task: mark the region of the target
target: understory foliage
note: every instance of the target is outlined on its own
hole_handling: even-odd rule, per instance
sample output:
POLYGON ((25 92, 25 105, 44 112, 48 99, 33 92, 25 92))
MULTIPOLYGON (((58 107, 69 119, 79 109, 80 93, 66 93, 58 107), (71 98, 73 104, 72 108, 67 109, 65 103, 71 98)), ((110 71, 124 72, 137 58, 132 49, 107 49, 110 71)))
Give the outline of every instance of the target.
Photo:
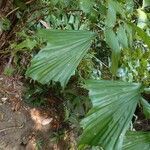
MULTIPOLYGON (((78 140, 78 149, 130 150, 150 150, 150 132, 135 131, 132 127, 133 125, 132 119, 138 105, 142 108, 146 118, 150 119, 150 103, 142 97, 142 94, 150 92, 150 0, 139 1, 127 0, 70 0, 38 0, 35 11, 32 5, 28 8, 27 3, 22 2, 22 5, 16 1, 16 7, 20 7, 16 11, 16 16, 20 19, 27 12, 31 10, 37 12, 26 18, 23 30, 16 33, 15 38, 15 42, 10 43, 10 46, 6 48, 3 54, 11 55, 11 63, 17 64, 23 57, 29 63, 21 62, 24 68, 26 77, 30 78, 42 84, 53 85, 60 82, 64 96, 71 83, 73 76, 80 87, 89 91, 89 95, 92 105, 86 116, 85 115, 80 124, 83 130, 81 135, 78 140)), ((0 21, 0 30, 7 31, 11 25, 8 18, 3 17, 0 21)), ((83 102, 85 97, 81 98, 75 99, 83 102)), ((7 67, 7 70, 10 66, 10 61, 7 67)))

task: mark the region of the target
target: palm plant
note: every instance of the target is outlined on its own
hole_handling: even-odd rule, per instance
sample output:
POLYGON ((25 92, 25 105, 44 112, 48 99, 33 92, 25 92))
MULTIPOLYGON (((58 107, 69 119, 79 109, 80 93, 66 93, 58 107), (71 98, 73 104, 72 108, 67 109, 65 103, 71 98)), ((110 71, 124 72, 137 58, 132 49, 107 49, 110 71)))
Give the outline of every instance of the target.
MULTIPOLYGON (((79 143, 79 148, 83 150, 85 146, 99 146, 106 150, 142 150, 140 149, 149 150, 150 148, 150 133, 143 132, 131 131, 129 129, 135 111, 138 104, 141 104, 147 117, 150 117, 150 106, 148 102, 141 97, 141 94, 144 90, 144 85, 141 83, 133 83, 111 80, 85 80, 84 88, 85 88, 89 91, 89 95, 93 106, 85 118, 81 121, 81 125, 83 128, 83 133, 80 138, 79 143)), ((51 81, 59 81, 64 89, 73 73, 74 74, 77 67, 90 48, 92 42, 98 34, 91 31, 75 30, 56 30, 40 29, 37 34, 40 37, 44 39, 48 44, 32 59, 31 64, 26 73, 27 76, 43 84, 47 84, 51 81)), ((112 50, 111 61, 111 71, 114 79, 115 79, 117 72, 122 50, 130 50, 134 49, 133 44, 135 40, 142 40, 147 46, 147 50, 149 53, 150 46, 149 42, 150 38, 145 31, 139 27, 141 26, 130 22, 131 17, 130 13, 133 7, 130 7, 127 11, 122 2, 120 2, 109 0, 108 3, 100 3, 103 9, 98 10, 103 13, 105 17, 103 33, 104 40, 111 49, 112 50)), ((89 3, 83 5, 83 0, 81 0, 81 9, 87 14, 97 6, 95 2, 88 1, 89 3)), ((149 5, 148 0, 147 3, 143 3, 144 7, 149 5)))

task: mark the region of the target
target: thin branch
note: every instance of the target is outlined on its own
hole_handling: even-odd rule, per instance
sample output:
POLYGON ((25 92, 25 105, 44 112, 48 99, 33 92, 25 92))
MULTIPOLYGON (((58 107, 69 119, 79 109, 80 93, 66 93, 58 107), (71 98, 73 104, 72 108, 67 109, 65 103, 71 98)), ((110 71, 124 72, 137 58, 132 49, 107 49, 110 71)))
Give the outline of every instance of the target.
MULTIPOLYGON (((9 12, 6 16, 7 18, 9 16, 20 8, 21 7, 16 7, 16 8, 9 12)), ((25 4, 27 5, 33 2, 34 1, 36 0, 30 0, 31 1, 27 1, 25 4)))
POLYGON ((9 12, 6 16, 6 18, 19 9, 21 7, 16 7, 16 8, 9 12))

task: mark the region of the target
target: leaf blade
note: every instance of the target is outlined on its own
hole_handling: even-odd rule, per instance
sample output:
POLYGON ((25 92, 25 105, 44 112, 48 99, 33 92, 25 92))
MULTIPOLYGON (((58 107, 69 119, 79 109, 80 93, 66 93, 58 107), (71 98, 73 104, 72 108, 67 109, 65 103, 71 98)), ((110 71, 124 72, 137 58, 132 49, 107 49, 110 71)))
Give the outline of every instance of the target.
POLYGON ((124 141, 123 150, 142 150, 140 149, 145 150, 149 150, 150 148, 150 133, 144 132, 137 132, 129 131, 125 137, 124 141))
POLYGON ((112 65, 111 63, 111 70, 113 74, 113 75, 117 75, 116 74, 118 67, 118 63, 120 58, 120 54, 121 50, 118 39, 116 35, 113 30, 114 29, 108 28, 110 29, 106 29, 104 34, 105 34, 106 43, 107 43, 112 50, 111 61, 112 65))
POLYGON ((69 79, 86 53, 90 47, 91 41, 94 36, 95 35, 91 32, 87 31, 71 31, 51 30, 40 30, 38 34, 45 39, 48 43, 46 47, 44 48, 32 59, 31 64, 26 73, 27 76, 43 84, 46 84, 50 82, 50 80, 57 81, 59 81, 63 87, 66 85, 69 79))
POLYGON ((143 112, 146 117, 146 118, 150 119, 150 105, 146 100, 142 98, 141 101, 142 106, 143 108, 143 112))
POLYGON ((84 130, 79 143, 81 145, 89 145, 100 146, 104 148, 106 150, 119 150, 122 148, 123 138, 125 134, 131 120, 136 107, 140 96, 139 93, 140 85, 138 84, 134 84, 115 81, 107 81, 99 80, 101 81, 91 80, 87 80, 85 86, 89 91, 89 95, 92 101, 93 107, 88 113, 86 118, 82 120, 81 124, 84 130))

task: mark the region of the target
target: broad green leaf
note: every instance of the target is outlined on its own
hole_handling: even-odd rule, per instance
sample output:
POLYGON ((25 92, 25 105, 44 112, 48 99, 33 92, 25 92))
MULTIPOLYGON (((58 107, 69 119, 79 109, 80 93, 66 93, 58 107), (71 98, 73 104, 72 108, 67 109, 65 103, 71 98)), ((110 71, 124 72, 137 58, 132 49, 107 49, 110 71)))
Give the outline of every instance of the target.
POLYGON ((124 19, 126 18, 125 11, 123 7, 124 6, 120 4, 122 3, 120 3, 115 0, 110 0, 110 4, 113 6, 117 13, 121 15, 124 19))
POLYGON ((82 11, 83 9, 83 12, 88 13, 90 13, 93 7, 94 3, 94 1, 90 0, 80 0, 80 7, 82 11))
POLYGON ((150 87, 146 88, 144 88, 144 92, 147 94, 150 94, 150 87))
POLYGON ((143 8, 149 6, 150 6, 150 0, 143 0, 143 7, 142 5, 143 8))
POLYGON ((134 0, 126 0, 126 5, 125 3, 126 11, 126 12, 131 13, 129 14, 133 13, 134 7, 135 3, 134 5, 134 0))
POLYGON ((99 6, 99 11, 101 15, 106 15, 107 13, 107 9, 105 5, 101 4, 99 6))
POLYGON ((142 107, 143 105, 143 110, 144 114, 146 117, 146 118, 150 119, 150 105, 146 100, 142 98, 141 101, 142 107))
POLYGON ((116 14, 120 14, 125 20, 126 17, 124 9, 123 9, 121 4, 116 1, 112 0, 109 0, 108 3, 108 9, 106 18, 105 23, 106 26, 109 27, 114 27, 114 26, 116 22, 116 14))
POLYGON ((149 132, 145 133, 147 132, 132 132, 134 131, 130 132, 132 131, 126 133, 128 134, 125 136, 123 147, 123 150, 150 150, 150 134, 149 132))
POLYGON ((127 35, 125 29, 123 25, 120 25, 118 29, 117 34, 118 39, 121 44, 123 48, 128 48, 128 42, 127 35))
POLYGON ((34 40, 32 40, 28 38, 26 39, 17 45, 14 46, 14 49, 19 50, 25 49, 32 50, 37 44, 38 43, 34 40))
POLYGON ((138 14, 138 21, 137 26, 141 28, 141 29, 145 29, 143 28, 147 25, 148 19, 146 13, 140 9, 137 10, 138 14))
POLYGON ((113 6, 117 13, 121 15, 121 17, 125 19, 126 18, 125 11, 123 7, 123 4, 122 6, 120 2, 119 4, 119 2, 115 0, 111 0, 111 5, 113 6))
POLYGON ((145 45, 146 43, 149 48, 150 50, 150 36, 148 36, 148 34, 142 29, 135 25, 136 24, 130 23, 129 22, 127 23, 131 26, 133 31, 136 32, 137 32, 138 36, 145 42, 145 45))
POLYGON ((58 0, 51 0, 51 2, 54 6, 55 5, 60 1, 58 0))
POLYGON ((111 3, 108 3, 108 9, 105 22, 106 27, 110 28, 108 27, 114 27, 116 22, 116 11, 111 3))
POLYGON ((112 61, 111 59, 112 63, 111 66, 111 70, 113 74, 113 75, 117 75, 116 74, 118 67, 118 63, 120 56, 121 48, 120 48, 118 39, 116 35, 112 29, 106 29, 105 32, 105 38, 106 42, 112 50, 112 55, 111 57, 112 61))
POLYGON ((89 95, 92 102, 93 108, 88 112, 87 117, 82 120, 81 124, 84 130, 79 143, 81 145, 89 145, 100 146, 104 148, 106 150, 121 150, 124 136, 131 120, 135 110, 140 97, 140 90, 141 84, 122 82, 114 81, 92 80, 88 80, 85 82, 85 86, 89 91, 89 95))
POLYGON ((75 20, 75 17, 71 14, 68 22, 69 24, 73 24, 75 20))
POLYGON ((32 59, 31 64, 26 73, 27 76, 43 84, 49 83, 51 79, 52 80, 55 81, 59 81, 63 87, 66 85, 71 76, 74 72, 83 57, 84 57, 88 50, 91 44, 91 39, 92 39, 94 35, 92 32, 86 31, 72 31, 52 30, 40 30, 39 32, 39 36, 44 38, 48 42, 46 47, 44 48, 32 59))
POLYGON ((132 27, 126 23, 124 23, 124 27, 126 31, 127 35, 128 42, 130 47, 132 47, 133 43, 133 34, 132 27))

